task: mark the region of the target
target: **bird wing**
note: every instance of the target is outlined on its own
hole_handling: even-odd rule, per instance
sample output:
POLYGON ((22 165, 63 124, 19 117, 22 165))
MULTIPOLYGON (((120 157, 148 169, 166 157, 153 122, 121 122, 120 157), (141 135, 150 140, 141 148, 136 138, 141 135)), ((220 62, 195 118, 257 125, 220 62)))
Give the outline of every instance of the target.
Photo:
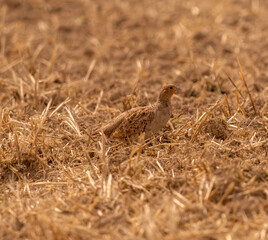
POLYGON ((122 113, 118 116, 105 126, 102 129, 102 130, 107 137, 110 137, 116 130, 120 124, 124 121, 127 114, 127 112, 124 112, 122 113))
POLYGON ((133 135, 139 135, 146 130, 153 120, 155 116, 155 110, 154 106, 149 106, 151 107, 146 106, 148 107, 141 107, 132 109, 128 111, 124 119, 118 126, 115 133, 115 137, 119 137, 119 138, 128 136, 129 137, 133 135))

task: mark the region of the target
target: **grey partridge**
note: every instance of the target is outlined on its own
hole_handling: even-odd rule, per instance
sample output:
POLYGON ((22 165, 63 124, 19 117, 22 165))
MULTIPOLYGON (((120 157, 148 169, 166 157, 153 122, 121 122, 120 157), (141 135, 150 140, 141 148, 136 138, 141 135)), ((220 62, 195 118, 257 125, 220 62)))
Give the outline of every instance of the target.
POLYGON ((145 138, 147 138, 153 134, 157 133, 159 130, 165 126, 170 118, 172 113, 171 98, 173 94, 177 92, 178 88, 174 85, 166 85, 162 89, 156 102, 150 106, 140 107, 133 108, 127 111, 122 113, 105 126, 102 129, 103 133, 108 137, 123 139, 132 139, 137 136, 144 132, 145 132, 145 138))

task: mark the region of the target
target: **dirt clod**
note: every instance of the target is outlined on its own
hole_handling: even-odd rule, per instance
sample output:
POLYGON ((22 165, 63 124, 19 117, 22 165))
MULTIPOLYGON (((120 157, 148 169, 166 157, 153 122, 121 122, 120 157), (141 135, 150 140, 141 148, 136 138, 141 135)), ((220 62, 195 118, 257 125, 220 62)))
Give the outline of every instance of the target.
POLYGON ((208 133, 213 137, 218 138, 216 139, 221 139, 223 140, 227 138, 229 132, 227 126, 228 126, 225 120, 224 120, 220 118, 214 118, 216 119, 211 119, 205 123, 204 127, 204 131, 207 133, 208 133))

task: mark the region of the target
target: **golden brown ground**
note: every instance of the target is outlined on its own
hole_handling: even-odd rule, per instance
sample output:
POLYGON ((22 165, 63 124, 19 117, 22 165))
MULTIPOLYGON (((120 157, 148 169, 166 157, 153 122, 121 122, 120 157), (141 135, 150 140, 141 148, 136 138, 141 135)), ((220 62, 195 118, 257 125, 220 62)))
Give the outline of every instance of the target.
POLYGON ((105 0, 64 0, 0 0, 0 235, 0 239, 196 239, 208 240, 225 239, 268 239, 268 50, 268 2, 263 0, 191 0, 187 1, 173 0, 105 0), (155 100, 161 87, 167 83, 173 83, 181 87, 181 94, 173 99, 174 117, 163 131, 148 142, 141 139, 131 145, 113 141, 109 142, 91 133, 122 111, 131 107, 150 104, 155 100), (240 70, 237 57, 242 65, 240 70))

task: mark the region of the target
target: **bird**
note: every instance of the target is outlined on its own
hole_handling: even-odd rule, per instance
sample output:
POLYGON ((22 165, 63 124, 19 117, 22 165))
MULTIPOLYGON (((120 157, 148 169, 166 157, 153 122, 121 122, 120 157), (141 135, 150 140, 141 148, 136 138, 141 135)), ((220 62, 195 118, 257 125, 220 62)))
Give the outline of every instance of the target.
POLYGON ((110 122, 101 129, 107 138, 117 138, 123 140, 129 140, 135 138, 145 132, 145 140, 151 136, 156 133, 160 130, 166 125, 172 114, 172 110, 171 99, 173 95, 180 89, 172 84, 170 84, 163 87, 158 97, 157 101, 153 104, 148 106, 138 107, 133 108, 120 114, 110 122))

